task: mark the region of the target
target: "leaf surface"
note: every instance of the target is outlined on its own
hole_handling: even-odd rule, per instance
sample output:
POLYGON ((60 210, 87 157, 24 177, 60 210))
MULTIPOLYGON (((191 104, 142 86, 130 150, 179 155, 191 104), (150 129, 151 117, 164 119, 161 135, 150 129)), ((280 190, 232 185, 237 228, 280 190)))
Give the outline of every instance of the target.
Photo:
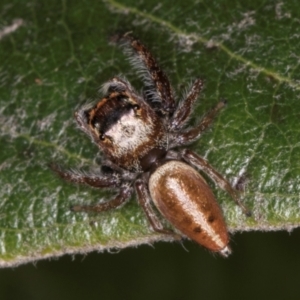
POLYGON ((134 199, 120 209, 97 215, 73 213, 68 209, 71 205, 83 203, 88 204, 109 200, 112 193, 80 186, 69 185, 56 177, 46 165, 54 160, 67 167, 78 168, 88 171, 97 168, 98 149, 75 126, 73 114, 78 106, 97 98, 96 92, 100 85, 116 74, 124 74, 139 91, 143 84, 120 50, 109 43, 109 37, 117 31, 133 31, 152 51, 170 78, 179 99, 194 78, 200 77, 205 80, 205 87, 191 121, 195 122, 221 98, 228 99, 228 106, 222 111, 211 129, 191 148, 204 157, 228 179, 242 189, 241 198, 253 212, 253 218, 246 218, 228 195, 211 185, 222 207, 231 231, 291 229, 298 226, 300 221, 299 189, 300 167, 300 126, 299 78, 300 16, 297 2, 252 1, 242 5, 239 1, 168 1, 158 4, 154 1, 104 1, 76 1, 27 2, 14 0, 6 2, 0 10, 1 19, 0 36, 0 143, 0 266, 9 266, 66 253, 84 253, 96 249, 100 251, 168 239, 168 237, 151 232, 144 215, 134 199))

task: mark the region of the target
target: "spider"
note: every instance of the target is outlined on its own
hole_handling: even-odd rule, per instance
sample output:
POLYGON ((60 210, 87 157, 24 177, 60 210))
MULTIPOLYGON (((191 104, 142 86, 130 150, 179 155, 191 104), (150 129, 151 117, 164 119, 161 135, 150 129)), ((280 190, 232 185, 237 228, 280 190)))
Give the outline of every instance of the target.
POLYGON ((123 51, 129 56, 132 66, 137 68, 145 86, 143 97, 138 94, 126 79, 119 77, 114 77, 102 86, 104 97, 93 106, 87 105, 75 112, 75 118, 81 130, 86 133, 105 155, 99 174, 87 174, 79 171, 63 170, 58 164, 52 164, 52 169, 62 178, 73 183, 84 184, 97 188, 108 188, 119 191, 116 197, 109 201, 93 205, 76 205, 71 208, 75 212, 102 212, 122 206, 131 196, 135 191, 138 201, 154 231, 165 234, 170 234, 188 237, 211 251, 216 252, 226 257, 231 253, 227 228, 220 208, 209 186, 201 175, 194 168, 204 171, 220 188, 226 190, 247 215, 251 214, 240 201, 236 191, 224 177, 220 174, 204 159, 189 149, 173 150, 175 148, 187 145, 197 140, 210 125, 218 112, 226 103, 221 100, 211 111, 207 113, 195 127, 187 127, 187 123, 192 112, 193 106, 203 87, 202 80, 196 79, 186 96, 181 102, 175 103, 173 92, 168 78, 160 68, 151 53, 140 41, 129 34, 125 34, 115 38, 122 46, 123 51), (166 229, 153 207, 153 203, 161 215, 174 226, 174 230, 166 229))

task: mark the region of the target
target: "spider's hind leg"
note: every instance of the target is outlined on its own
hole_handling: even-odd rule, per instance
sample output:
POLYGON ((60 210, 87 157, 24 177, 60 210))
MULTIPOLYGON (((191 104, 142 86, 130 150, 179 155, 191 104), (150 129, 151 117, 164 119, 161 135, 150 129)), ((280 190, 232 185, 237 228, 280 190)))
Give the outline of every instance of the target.
POLYGON ((199 169, 203 171, 222 189, 228 192, 237 205, 241 208, 244 214, 248 217, 252 215, 251 211, 243 204, 239 198, 238 193, 224 177, 219 173, 204 159, 192 151, 185 148, 182 152, 182 158, 187 162, 199 169))
POLYGON ((142 180, 138 179, 135 183, 135 187, 137 194, 137 198, 139 203, 144 211, 152 229, 157 232, 164 234, 167 234, 172 236, 177 240, 181 240, 182 238, 181 236, 168 229, 164 228, 163 224, 161 222, 154 211, 151 205, 151 201, 146 185, 142 180))

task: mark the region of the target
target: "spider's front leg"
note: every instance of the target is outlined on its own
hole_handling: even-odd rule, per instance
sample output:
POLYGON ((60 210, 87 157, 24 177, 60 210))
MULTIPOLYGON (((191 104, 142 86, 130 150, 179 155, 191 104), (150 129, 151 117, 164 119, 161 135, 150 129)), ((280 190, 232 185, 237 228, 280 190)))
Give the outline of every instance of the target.
POLYGON ((129 34, 125 34, 119 38, 121 42, 123 41, 128 48, 131 59, 132 65, 141 72, 143 81, 144 79, 146 86, 150 89, 146 91, 146 96, 149 100, 150 104, 154 104, 161 103, 161 111, 163 114, 172 115, 175 109, 175 102, 170 83, 167 76, 160 68, 155 59, 151 53, 139 40, 134 38, 129 34))
POLYGON ((237 192, 225 178, 219 173, 204 159, 192 151, 187 149, 184 149, 181 154, 182 158, 187 162, 199 169, 204 171, 220 188, 228 192, 231 196, 234 201, 239 205, 246 216, 251 216, 251 212, 240 200, 237 192))

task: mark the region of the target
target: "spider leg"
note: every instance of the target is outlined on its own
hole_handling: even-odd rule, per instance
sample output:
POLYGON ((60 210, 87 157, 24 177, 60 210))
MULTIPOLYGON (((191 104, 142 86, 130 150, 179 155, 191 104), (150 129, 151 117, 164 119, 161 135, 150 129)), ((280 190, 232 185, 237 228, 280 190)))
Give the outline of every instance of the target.
POLYGON ((170 122, 170 130, 172 131, 176 131, 182 128, 186 123, 187 122, 192 111, 193 106, 203 87, 203 82, 201 79, 197 79, 193 84, 189 92, 186 96, 185 98, 180 104, 176 110, 170 122))
POLYGON ((103 203, 99 203, 94 205, 75 205, 71 207, 71 210, 75 212, 98 212, 96 213, 102 212, 120 207, 121 206, 128 200, 132 193, 132 188, 127 186, 123 186, 120 190, 119 194, 113 199, 109 201, 103 203))
POLYGON ((181 154, 183 159, 187 162, 193 165, 199 169, 204 171, 220 188, 228 192, 237 205, 239 205, 246 216, 251 216, 251 211, 241 202, 239 198, 238 193, 224 177, 219 173, 204 159, 192 151, 187 149, 184 149, 181 154))
POLYGON ((101 88, 102 92, 104 95, 108 95, 114 92, 122 93, 123 92, 128 91, 132 94, 135 93, 133 88, 129 82, 124 78, 123 78, 116 76, 112 78, 104 84, 103 84, 101 88))
POLYGON ((198 139, 203 132, 211 125, 213 121, 220 109, 221 109, 225 106, 226 102, 222 100, 209 112, 206 114, 199 124, 195 127, 174 135, 174 146, 178 146, 188 144, 198 139))
POLYGON ((151 199, 149 195, 147 187, 143 180, 139 179, 135 181, 135 187, 137 194, 137 198, 140 205, 144 211, 147 218, 150 224, 152 229, 157 232, 174 236, 177 239, 181 239, 181 236, 178 235, 172 231, 164 228, 163 224, 161 222, 154 211, 151 205, 151 199))
POLYGON ((130 60, 133 66, 139 71, 142 76, 142 79, 145 80, 147 87, 146 95, 149 100, 150 104, 161 103, 162 113, 172 115, 175 109, 175 103, 170 83, 166 75, 160 68, 157 63, 155 59, 147 48, 138 40, 134 38, 128 34, 126 34, 119 38, 121 42, 124 42, 125 48, 127 53, 130 57, 130 60))
POLYGON ((94 187, 99 188, 114 187, 118 187, 120 184, 120 177, 117 173, 113 173, 108 175, 103 174, 91 175, 87 175, 78 171, 64 170, 58 165, 53 163, 49 165, 52 170, 56 173, 63 179, 69 182, 74 183, 85 184, 94 187))

